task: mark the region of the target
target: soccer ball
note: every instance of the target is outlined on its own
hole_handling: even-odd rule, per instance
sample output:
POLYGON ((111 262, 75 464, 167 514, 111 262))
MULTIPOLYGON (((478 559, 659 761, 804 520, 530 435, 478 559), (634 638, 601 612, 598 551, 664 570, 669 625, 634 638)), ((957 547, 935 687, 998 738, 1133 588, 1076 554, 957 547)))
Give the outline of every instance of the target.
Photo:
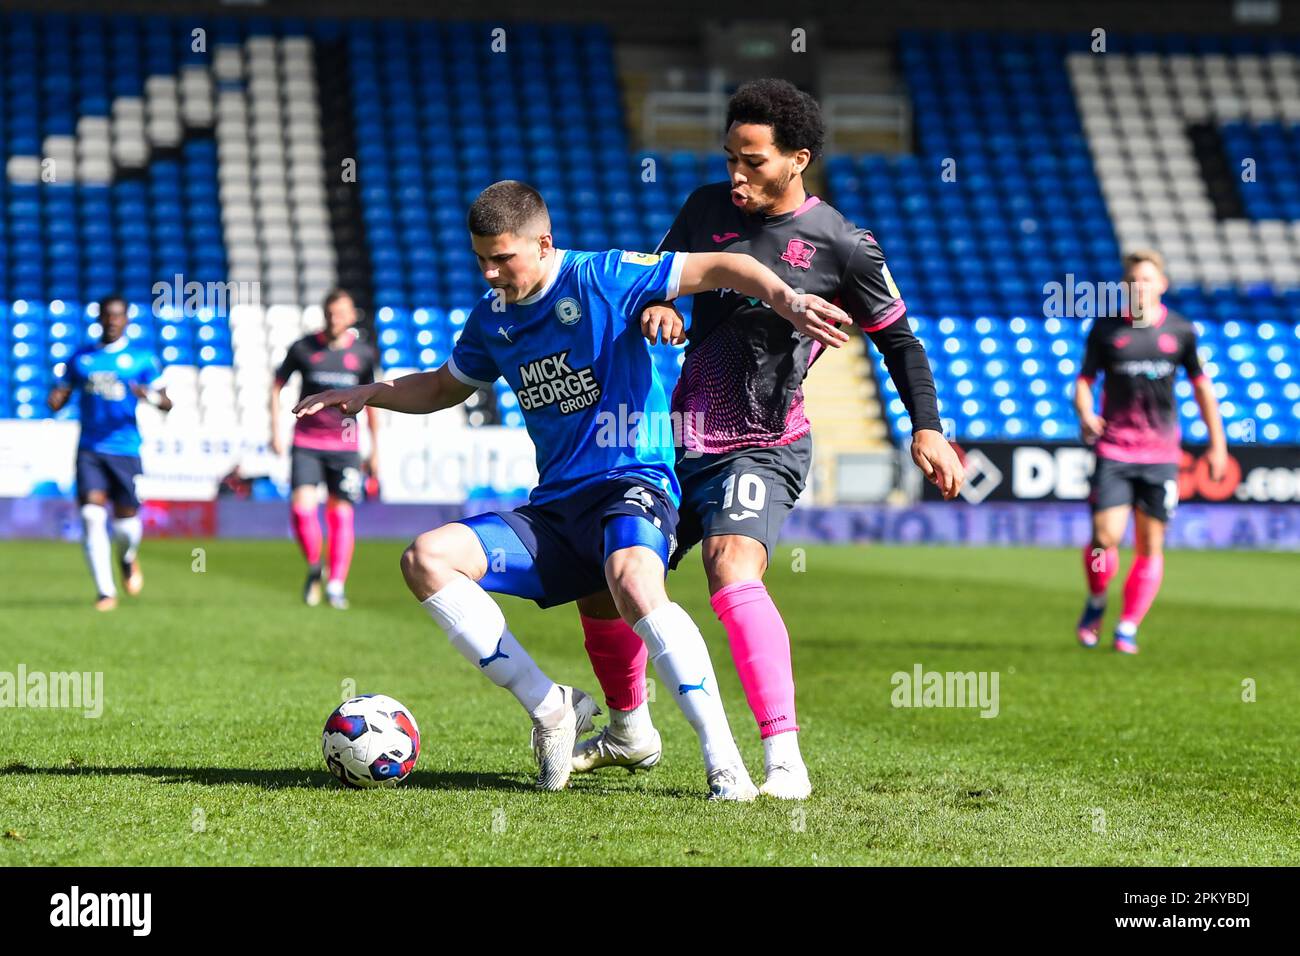
POLYGON ((345 785, 355 788, 395 787, 413 771, 420 752, 419 730, 409 710, 393 698, 383 695, 362 695, 343 702, 327 719, 322 738, 323 754, 328 770, 345 785))

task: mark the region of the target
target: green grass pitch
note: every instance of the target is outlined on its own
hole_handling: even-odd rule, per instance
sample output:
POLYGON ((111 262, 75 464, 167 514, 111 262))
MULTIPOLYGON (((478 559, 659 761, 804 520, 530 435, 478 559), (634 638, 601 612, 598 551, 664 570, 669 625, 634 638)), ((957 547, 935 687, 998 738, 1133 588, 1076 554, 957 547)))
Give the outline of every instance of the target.
MULTIPOLYGON (((1299 864, 1296 742, 1300 733, 1300 558, 1284 554, 1171 552, 1164 588, 1143 630, 1139 658, 1076 647, 1071 630, 1082 599, 1077 551, 874 547, 779 549, 768 584, 792 629, 803 746, 816 791, 805 804, 709 805, 696 740, 664 692, 653 706, 666 745, 663 763, 651 773, 577 775, 568 793, 534 793, 527 720, 512 699, 468 667, 409 597, 399 577, 400 542, 361 542, 350 583, 351 612, 300 606, 301 564, 291 542, 203 541, 205 570, 195 571, 191 543, 149 541, 142 553, 147 588, 110 615, 95 613, 80 550, 74 543, 0 544, 0 672, 102 671, 105 707, 99 720, 64 709, 0 709, 0 865, 99 864, 1299 864), (416 774, 395 791, 349 792, 332 782, 320 759, 320 728, 347 687, 403 700, 420 723, 424 748, 416 774), (891 674, 924 670, 999 673, 999 714, 985 719, 974 709, 893 707, 891 674)), ((507 621, 551 677, 595 690, 575 612, 503 598, 507 621)), ((670 578, 670 589, 700 624, 712 651, 734 730, 754 776, 761 775, 761 749, 695 556, 670 578)), ((1127 563, 1113 585, 1111 625, 1127 563)))

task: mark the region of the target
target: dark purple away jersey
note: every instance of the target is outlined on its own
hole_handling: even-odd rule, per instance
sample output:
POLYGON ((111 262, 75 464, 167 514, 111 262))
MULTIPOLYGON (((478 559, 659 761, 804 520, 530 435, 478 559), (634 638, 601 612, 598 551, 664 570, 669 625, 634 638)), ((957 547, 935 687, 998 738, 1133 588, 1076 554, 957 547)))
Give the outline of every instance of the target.
MULTIPOLYGON (((917 427, 940 429, 932 379, 922 348, 905 320, 905 305, 872 234, 849 223, 835 208, 811 196, 795 211, 774 217, 745 214, 731 202, 728 182, 702 186, 689 197, 660 245, 660 251, 747 253, 769 267, 793 288, 837 303, 880 345, 879 335, 890 329, 889 367, 917 427), (905 387, 909 367, 912 387, 905 387)), ((728 289, 695 294, 684 367, 672 400, 672 409, 682 417, 685 448, 708 453, 721 453, 747 447, 769 447, 793 443, 811 430, 805 414, 802 381, 823 347, 798 332, 766 304, 728 289)))
POLYGON ((1104 373, 1101 417, 1107 422, 1096 449, 1100 456, 1119 461, 1143 463, 1179 462, 1181 456, 1179 420, 1174 392, 1177 368, 1182 365, 1193 382, 1204 375, 1198 358, 1195 328, 1187 319, 1163 307, 1160 318, 1148 324, 1135 324, 1127 317, 1105 317, 1097 320, 1088 335, 1080 377, 1091 386, 1099 371, 1104 373))
MULTIPOLYGON (((302 376, 301 397, 337 388, 347 388, 375 382, 378 365, 377 353, 371 345, 362 341, 353 331, 350 343, 343 348, 330 349, 324 332, 302 337, 291 346, 275 375, 276 385, 281 387, 295 371, 302 376)), ((337 408, 326 408, 314 415, 296 421, 293 444, 298 447, 322 450, 356 450, 359 444, 355 427, 344 432, 342 412, 337 408)))

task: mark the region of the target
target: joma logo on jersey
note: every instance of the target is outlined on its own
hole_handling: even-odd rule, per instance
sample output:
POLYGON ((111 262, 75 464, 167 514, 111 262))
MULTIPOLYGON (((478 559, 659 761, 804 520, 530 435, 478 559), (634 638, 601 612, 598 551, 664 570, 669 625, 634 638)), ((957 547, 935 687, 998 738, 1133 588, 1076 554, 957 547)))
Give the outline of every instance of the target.
POLYGON ((600 384, 595 380, 590 367, 575 369, 568 364, 569 349, 518 366, 522 385, 516 394, 523 411, 533 411, 555 404, 563 415, 589 408, 598 402, 601 394, 600 384))

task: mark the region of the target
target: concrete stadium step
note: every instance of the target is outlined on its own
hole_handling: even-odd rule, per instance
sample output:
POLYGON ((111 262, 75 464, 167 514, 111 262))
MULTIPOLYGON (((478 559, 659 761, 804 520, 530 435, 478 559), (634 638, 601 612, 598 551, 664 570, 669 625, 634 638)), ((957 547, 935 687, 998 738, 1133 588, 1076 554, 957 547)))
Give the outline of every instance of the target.
POLYGON ((814 498, 818 504, 834 501, 838 459, 840 455, 873 451, 888 447, 888 434, 866 352, 866 339, 854 333, 847 345, 837 350, 827 350, 818 360, 804 383, 805 409, 814 429, 814 470, 817 477, 814 498))

